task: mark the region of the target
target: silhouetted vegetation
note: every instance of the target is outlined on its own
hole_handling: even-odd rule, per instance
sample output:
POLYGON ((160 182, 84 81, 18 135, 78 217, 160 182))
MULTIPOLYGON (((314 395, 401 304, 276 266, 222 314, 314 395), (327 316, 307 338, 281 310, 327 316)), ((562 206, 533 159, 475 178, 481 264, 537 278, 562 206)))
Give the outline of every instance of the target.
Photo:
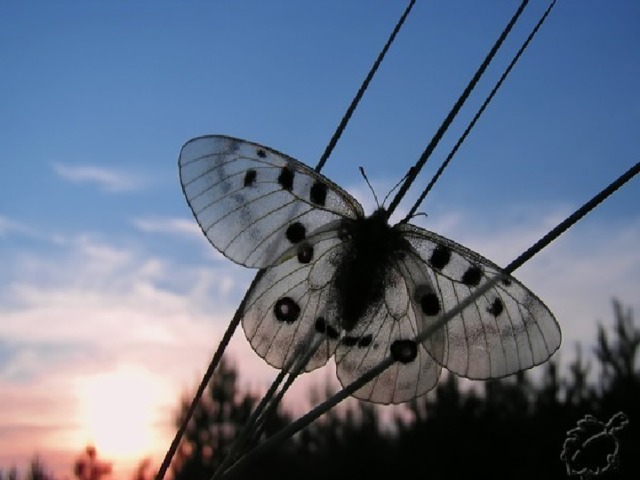
MULTIPOLYGON (((173 478, 177 480, 188 480, 200 478, 208 479, 230 453, 234 440, 248 421, 259 400, 258 396, 241 392, 238 386, 238 371, 224 359, 219 365, 208 387, 190 421, 182 442, 172 464, 173 478)), ((267 435, 283 427, 290 420, 280 411, 276 411, 264 425, 263 434, 267 435)), ((184 397, 176 425, 180 424, 191 402, 191 395, 184 397)), ((287 457, 282 451, 278 456, 286 465, 287 457)), ((271 464, 270 458, 260 463, 271 464)), ((264 469, 266 464, 259 467, 264 469)))
POLYGON ((112 464, 98 458, 96 448, 89 444, 85 449, 84 453, 78 457, 74 465, 74 476, 79 480, 100 480, 110 475, 112 471, 112 464))
POLYGON ((19 475, 17 468, 13 467, 4 472, 0 469, 0 480, 55 480, 53 476, 50 475, 45 466, 39 457, 35 455, 30 462, 26 472, 23 476, 19 475))
MULTIPOLYGON (((607 479, 640 479, 640 371, 638 357, 640 330, 634 323, 631 311, 614 301, 614 328, 599 327, 593 355, 584 355, 579 347, 572 362, 561 368, 557 360, 550 362, 532 372, 524 372, 509 378, 487 382, 466 382, 453 375, 445 376, 433 392, 381 416, 381 407, 358 401, 332 410, 308 428, 259 459, 235 478, 319 479, 404 478, 418 474, 426 478, 449 479, 487 478, 498 479, 568 479, 567 467, 560 456, 563 449, 573 471, 603 469, 619 444, 620 469, 596 477, 607 479)), ((190 422, 181 446, 172 464, 171 473, 175 480, 208 480, 230 452, 235 438, 249 420, 259 398, 239 388, 237 369, 227 361, 220 365, 190 422)), ((98 462, 95 450, 86 450, 76 463, 75 476, 80 480, 98 480, 109 472, 108 462, 98 462)), ((36 457, 24 477, 14 469, 0 473, 0 480, 53 480, 36 457)), ((292 421, 286 412, 278 409, 263 427, 263 439, 292 421)), ((142 461, 134 477, 138 479, 150 478, 149 462, 142 461)), ((182 420, 190 400, 185 396, 176 421, 182 420)))
MULTIPOLYGON (((306 479, 407 478, 420 472, 421 476, 442 479, 462 479, 486 477, 494 479, 564 479, 568 477, 565 464, 560 457, 567 434, 588 414, 605 422, 622 410, 629 420, 629 427, 620 431, 620 470, 599 478, 640 478, 640 422, 640 375, 637 354, 640 343, 640 330, 634 325, 631 311, 614 301, 615 324, 611 332, 600 324, 594 355, 597 365, 592 369, 579 348, 573 361, 562 370, 556 359, 537 369, 536 373, 522 372, 509 378, 485 382, 466 382, 453 375, 446 376, 433 392, 399 408, 393 418, 382 421, 379 408, 361 401, 346 409, 335 409, 272 453, 263 457, 261 465, 253 465, 238 478, 302 478, 306 479)), ((226 364, 210 387, 210 392, 224 392, 215 397, 210 393, 197 417, 193 420, 180 458, 176 463, 176 479, 208 479, 228 450, 234 434, 246 421, 255 400, 236 391, 236 372, 226 364), (225 411, 231 426, 225 423, 215 412, 225 411), (189 467, 183 466, 186 454, 189 467)), ((596 440, 588 441, 573 464, 594 470, 607 464, 607 454, 612 452, 611 437, 601 435, 602 448, 595 448, 596 440)), ((286 417, 279 413, 276 424, 286 421, 286 417)), ((598 432, 584 433, 595 436, 598 432)))

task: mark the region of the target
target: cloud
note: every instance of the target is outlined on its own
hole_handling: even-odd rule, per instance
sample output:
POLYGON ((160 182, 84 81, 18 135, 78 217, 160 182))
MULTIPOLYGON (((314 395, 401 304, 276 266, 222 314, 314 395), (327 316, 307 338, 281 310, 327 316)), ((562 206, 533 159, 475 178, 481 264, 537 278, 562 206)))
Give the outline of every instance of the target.
POLYGON ((162 233, 202 237, 203 234, 197 223, 193 219, 189 219, 170 217, 150 217, 148 218, 139 218, 132 221, 135 227, 144 232, 157 233, 162 233))
MULTIPOLYGON (((185 389, 192 389, 206 366, 248 283, 245 270, 232 265, 217 268, 180 265, 130 246, 110 244, 90 234, 68 239, 65 245, 40 253, 30 251, 0 259, 9 280, 0 293, 0 405, 0 452, 6 447, 26 461, 35 449, 46 455, 55 450, 63 439, 68 447, 79 451, 89 439, 78 414, 83 396, 96 377, 114 375, 121 371, 144 371, 163 395, 157 402, 154 416, 155 434, 152 454, 157 456, 168 443, 178 401, 185 389), (21 449, 10 443, 17 438, 30 442, 21 449), (41 434, 31 435, 37 429, 41 434)), ((255 372, 251 380, 273 376, 276 372, 252 355, 242 332, 238 332, 231 347, 233 358, 243 358, 243 364, 255 372)))
POLYGON ((195 220, 182 218, 170 217, 148 217, 144 218, 137 218, 130 221, 136 228, 143 233, 173 235, 196 241, 201 247, 207 259, 211 259, 217 261, 229 261, 218 250, 211 245, 199 226, 195 220))
POLYGON ((100 166, 82 165, 66 165, 55 161, 52 165, 53 170, 58 176, 73 183, 90 183, 97 184, 104 191, 112 193, 135 191, 140 189, 145 185, 145 181, 138 175, 132 173, 110 168, 100 166))
POLYGON ((12 234, 16 234, 30 236, 36 236, 36 231, 30 227, 26 225, 11 219, 5 216, 0 215, 0 236, 4 236, 12 234))

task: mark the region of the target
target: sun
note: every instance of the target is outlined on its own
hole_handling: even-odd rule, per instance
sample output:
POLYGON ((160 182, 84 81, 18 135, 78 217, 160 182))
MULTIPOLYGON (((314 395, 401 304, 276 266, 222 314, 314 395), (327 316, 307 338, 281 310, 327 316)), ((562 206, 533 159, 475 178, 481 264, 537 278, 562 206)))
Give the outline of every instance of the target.
POLYGON ((78 381, 79 410, 80 424, 87 443, 93 444, 102 457, 114 459, 142 459, 158 449, 158 426, 163 405, 166 405, 166 388, 161 379, 142 368, 131 366, 119 366, 114 370, 85 377, 78 381))

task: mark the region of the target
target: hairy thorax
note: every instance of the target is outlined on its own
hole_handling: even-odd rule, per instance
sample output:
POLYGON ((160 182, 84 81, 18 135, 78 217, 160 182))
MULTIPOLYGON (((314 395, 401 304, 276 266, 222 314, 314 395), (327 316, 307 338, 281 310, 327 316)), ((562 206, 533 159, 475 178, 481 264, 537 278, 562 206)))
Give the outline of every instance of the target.
POLYGON ((389 280, 390 262, 408 248, 408 242, 402 238, 399 232, 388 224, 386 214, 383 209, 379 209, 369 217, 356 220, 344 220, 342 225, 341 236, 348 245, 342 262, 336 274, 335 285, 338 296, 338 307, 343 328, 347 331, 351 331, 369 309, 375 309, 383 299, 386 284, 389 280))

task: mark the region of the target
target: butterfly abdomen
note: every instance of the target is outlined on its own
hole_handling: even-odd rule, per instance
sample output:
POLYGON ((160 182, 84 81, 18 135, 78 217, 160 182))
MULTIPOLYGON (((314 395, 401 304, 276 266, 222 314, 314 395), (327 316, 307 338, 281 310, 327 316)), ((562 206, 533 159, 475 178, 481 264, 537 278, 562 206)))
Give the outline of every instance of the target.
POLYGON ((375 309, 383 299, 388 278, 389 266, 395 256, 407 248, 406 242, 397 231, 393 230, 387 222, 384 210, 380 209, 369 217, 353 220, 344 220, 343 225, 343 236, 348 245, 335 277, 335 289, 338 294, 337 302, 342 328, 347 331, 352 330, 369 309, 375 309))

